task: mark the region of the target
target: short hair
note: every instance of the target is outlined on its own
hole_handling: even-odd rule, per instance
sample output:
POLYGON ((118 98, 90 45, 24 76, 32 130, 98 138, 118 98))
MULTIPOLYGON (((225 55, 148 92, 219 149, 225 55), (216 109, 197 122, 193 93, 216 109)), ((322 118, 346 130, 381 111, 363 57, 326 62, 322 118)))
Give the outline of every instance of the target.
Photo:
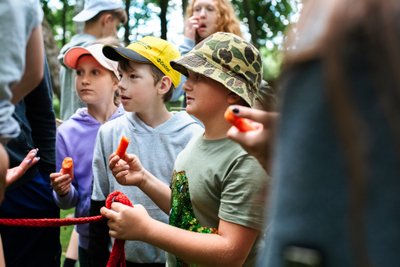
MULTIPOLYGON (((141 64, 145 64, 150 66, 152 76, 154 80, 154 85, 161 81, 162 78, 166 75, 154 65, 150 63, 139 63, 141 64)), ((123 58, 122 57, 119 61, 119 68, 123 71, 127 72, 128 71, 133 69, 130 65, 130 60, 123 58)), ((171 86, 168 91, 168 92, 163 95, 163 99, 164 103, 170 100, 172 96, 174 88, 175 88, 171 81, 171 86)))

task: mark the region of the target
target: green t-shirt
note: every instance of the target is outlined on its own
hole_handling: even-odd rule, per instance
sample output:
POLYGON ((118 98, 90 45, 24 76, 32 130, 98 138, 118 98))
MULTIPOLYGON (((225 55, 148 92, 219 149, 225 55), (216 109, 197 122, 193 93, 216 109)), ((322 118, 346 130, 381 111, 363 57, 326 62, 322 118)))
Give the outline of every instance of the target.
MULTIPOLYGON (((216 140, 206 140, 199 136, 192 139, 176 159, 171 187, 172 191, 172 201, 170 219, 170 224, 188 230, 205 233, 215 233, 218 227, 220 219, 258 230, 263 231, 266 189, 268 184, 268 176, 256 159, 248 154, 240 145, 227 138, 216 140)), ((255 266, 256 250, 263 241, 260 237, 253 247, 246 261, 245 266, 255 266)), ((168 255, 168 266, 180 266, 176 262, 176 258, 172 255, 168 255)))

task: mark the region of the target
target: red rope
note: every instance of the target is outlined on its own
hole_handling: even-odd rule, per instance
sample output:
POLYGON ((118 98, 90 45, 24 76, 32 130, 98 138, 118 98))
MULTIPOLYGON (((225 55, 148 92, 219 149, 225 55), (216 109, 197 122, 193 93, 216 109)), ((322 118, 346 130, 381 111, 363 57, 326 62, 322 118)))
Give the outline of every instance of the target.
MULTIPOLYGON (((0 218, 0 225, 9 226, 16 226, 39 227, 55 227, 78 224, 97 222, 105 218, 101 215, 96 216, 76 218, 70 218, 58 219, 54 218, 50 219, 14 219, 0 218)), ((124 246, 125 240, 116 239, 112 248, 111 254, 106 267, 126 267, 125 255, 124 246)), ((133 206, 129 199, 122 193, 118 191, 110 193, 105 202, 107 208, 111 208, 111 204, 114 202, 119 202, 128 206, 133 207, 133 206)))

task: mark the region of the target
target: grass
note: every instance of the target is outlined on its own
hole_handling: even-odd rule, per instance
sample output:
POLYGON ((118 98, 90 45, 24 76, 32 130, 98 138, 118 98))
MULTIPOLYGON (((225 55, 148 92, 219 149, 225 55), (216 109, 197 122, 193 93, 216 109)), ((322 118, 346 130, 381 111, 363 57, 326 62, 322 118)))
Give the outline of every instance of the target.
MULTIPOLYGON (((71 233, 74 227, 75 226, 71 225, 69 226, 64 226, 60 227, 60 240, 62 248, 61 263, 61 267, 65 258, 65 254, 68 246, 71 233)), ((60 210, 60 217, 63 218, 68 217, 72 214, 73 216, 74 212, 74 209, 69 209, 67 210, 60 210)))

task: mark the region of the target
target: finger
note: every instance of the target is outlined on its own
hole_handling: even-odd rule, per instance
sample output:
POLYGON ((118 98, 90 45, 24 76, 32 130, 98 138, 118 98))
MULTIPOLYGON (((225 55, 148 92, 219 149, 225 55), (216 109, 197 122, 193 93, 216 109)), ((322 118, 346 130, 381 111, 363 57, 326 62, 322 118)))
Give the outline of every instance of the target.
POLYGON ((111 169, 117 164, 120 159, 118 155, 115 154, 115 152, 113 153, 109 156, 109 168, 111 169))
POLYGON ((127 207, 126 205, 119 202, 113 202, 111 205, 111 209, 115 211, 116 212, 120 212, 127 207))
POLYGON ((38 151, 37 147, 36 149, 32 149, 26 156, 22 162, 21 162, 19 166, 21 167, 23 171, 25 171, 29 168, 35 164, 39 161, 40 157, 36 157, 38 151))
POLYGON ((111 209, 105 208, 107 207, 102 207, 100 210, 101 215, 111 220, 115 220, 118 215, 119 214, 111 209))
POLYGON ((274 112, 268 112, 261 110, 253 109, 248 107, 236 105, 233 105, 229 107, 236 116, 240 117, 247 118, 256 122, 258 122, 266 126, 269 126, 276 121, 278 117, 278 113, 274 112))

